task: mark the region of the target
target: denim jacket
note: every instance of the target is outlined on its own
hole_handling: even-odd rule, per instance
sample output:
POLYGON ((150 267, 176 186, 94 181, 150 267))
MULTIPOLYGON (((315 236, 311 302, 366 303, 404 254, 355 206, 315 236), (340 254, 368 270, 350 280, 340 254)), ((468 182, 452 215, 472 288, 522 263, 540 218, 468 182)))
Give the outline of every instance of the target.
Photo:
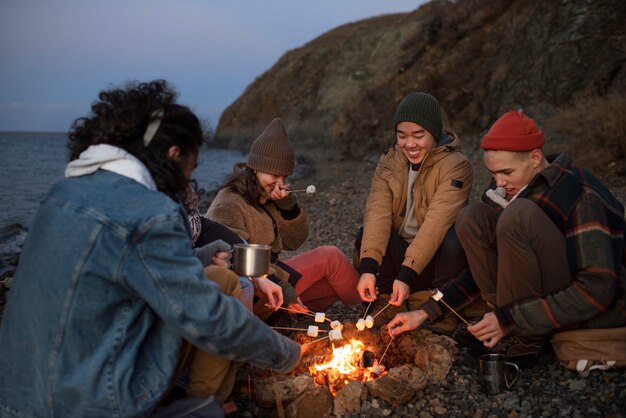
POLYGON ((98 170, 91 174, 62 180, 53 187, 39 208, 22 251, 0 328, 0 416, 101 417, 148 416, 154 410, 172 378, 183 338, 208 352, 283 372, 291 370, 299 359, 300 349, 296 343, 274 332, 233 298, 221 294, 217 286, 203 276, 201 263, 194 255, 184 209, 163 194, 115 172, 98 170))

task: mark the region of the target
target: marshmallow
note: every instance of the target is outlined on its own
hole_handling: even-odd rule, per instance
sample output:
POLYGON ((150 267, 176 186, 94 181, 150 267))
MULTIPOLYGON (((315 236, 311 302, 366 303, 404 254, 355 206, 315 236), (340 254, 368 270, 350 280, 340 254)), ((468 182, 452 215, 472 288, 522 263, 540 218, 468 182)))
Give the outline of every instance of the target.
POLYGON ((438 301, 442 299, 443 298, 443 294, 440 290, 436 290, 438 291, 431 297, 436 301, 438 301))
POLYGON ((362 318, 361 318, 357 321, 356 326, 359 331, 360 331, 364 330, 366 325, 365 322, 366 321, 362 318))
POLYGON ((331 341, 338 340, 343 338, 342 335, 341 330, 337 329, 331 329, 329 332, 329 340, 331 341))
POLYGON ((314 321, 318 323, 320 323, 324 322, 325 318, 325 313, 321 312, 317 312, 315 315, 314 321))
POLYGON ((331 322, 330 325, 332 329, 337 329, 342 330, 343 328, 343 326, 341 322, 337 320, 335 320, 331 322))
POLYGON ((378 365, 375 365, 370 368, 371 372, 377 375, 380 375, 382 372, 382 366, 378 365))
POLYGON ((318 326, 311 325, 308 327, 307 334, 308 336, 313 337, 317 337, 318 335, 318 326))
POLYGON ((372 328, 374 325, 374 318, 370 315, 368 315, 365 319, 365 326, 368 328, 372 328))
POLYGON ((313 185, 309 185, 306 189, 306 193, 308 194, 312 194, 316 192, 316 187, 313 185))

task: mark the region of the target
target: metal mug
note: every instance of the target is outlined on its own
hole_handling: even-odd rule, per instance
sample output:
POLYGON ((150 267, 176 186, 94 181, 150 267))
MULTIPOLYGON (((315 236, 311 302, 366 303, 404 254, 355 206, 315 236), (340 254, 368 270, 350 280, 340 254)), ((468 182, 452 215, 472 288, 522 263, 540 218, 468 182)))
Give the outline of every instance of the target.
POLYGON ((503 354, 486 354, 479 357, 479 368, 482 378, 482 383, 486 392, 490 394, 496 394, 501 392, 505 389, 510 389, 517 379, 519 374, 519 367, 514 363, 506 362, 503 354), (510 374, 509 370, 514 370, 514 378, 509 383, 510 374))
POLYGON ((258 277, 268 275, 270 270, 271 250, 271 246, 260 244, 233 244, 231 263, 232 261, 232 270, 240 276, 253 277, 258 277))

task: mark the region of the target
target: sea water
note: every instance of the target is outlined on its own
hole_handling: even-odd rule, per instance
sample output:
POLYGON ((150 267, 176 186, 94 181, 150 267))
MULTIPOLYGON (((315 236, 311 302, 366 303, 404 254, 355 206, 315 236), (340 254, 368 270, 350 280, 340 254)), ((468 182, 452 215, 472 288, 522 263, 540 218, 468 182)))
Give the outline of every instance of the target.
MULTIPOLYGON (((14 133, 0 132, 0 253, 13 252, 15 246, 20 246, 26 231, 19 230, 28 228, 40 203, 52 185, 63 178, 68 156, 66 133, 28 133, 24 132, 14 133)), ((199 187, 208 190, 215 190, 224 180, 225 176, 231 173, 234 162, 245 161, 245 153, 228 149, 211 149, 203 147, 199 156, 198 165, 192 176, 198 183, 199 187)))

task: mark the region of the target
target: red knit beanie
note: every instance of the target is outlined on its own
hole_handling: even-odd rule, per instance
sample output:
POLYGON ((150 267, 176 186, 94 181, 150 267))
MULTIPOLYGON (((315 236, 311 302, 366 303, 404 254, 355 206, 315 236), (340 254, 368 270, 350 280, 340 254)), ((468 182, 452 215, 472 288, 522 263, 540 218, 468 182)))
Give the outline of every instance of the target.
POLYGON ((499 118, 492 126, 488 133, 483 137, 480 147, 486 150, 527 151, 541 148, 545 142, 543 132, 537 127, 536 122, 519 111, 510 111, 499 118))

